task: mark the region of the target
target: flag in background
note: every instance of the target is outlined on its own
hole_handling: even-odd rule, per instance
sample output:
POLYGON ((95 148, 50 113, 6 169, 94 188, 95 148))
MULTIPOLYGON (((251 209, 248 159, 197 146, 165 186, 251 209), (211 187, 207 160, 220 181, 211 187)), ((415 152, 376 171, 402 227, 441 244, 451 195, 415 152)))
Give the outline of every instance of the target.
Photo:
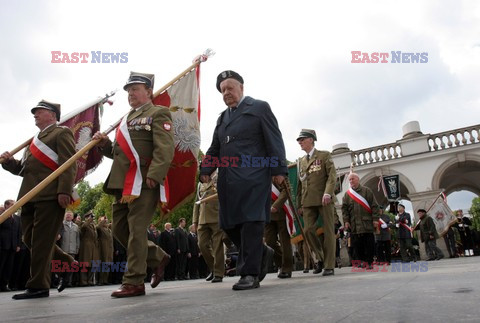
MULTIPOLYGON (((282 207, 286 215, 286 219, 287 229, 290 236, 292 236, 296 234, 296 229, 294 223, 294 216, 293 211, 290 205, 288 200, 287 199, 282 207)), ((275 201, 277 200, 280 194, 280 192, 274 184, 272 184, 272 190, 271 197, 272 195, 272 200, 275 201)))
POLYGON ((441 237, 447 232, 449 228, 452 224, 456 223, 456 218, 453 211, 451 210, 446 201, 446 197, 443 192, 439 194, 441 198, 437 198, 432 206, 428 211, 428 213, 433 220, 435 224, 437 232, 441 237))
POLYGON ((198 163, 197 159, 200 147, 200 130, 199 126, 200 114, 200 96, 199 85, 200 67, 199 65, 165 91, 158 95, 153 100, 153 104, 169 107, 173 121, 175 148, 175 152, 173 160, 164 183, 166 198, 167 202, 162 204, 162 213, 165 214, 170 212, 185 202, 195 193, 196 175, 197 175, 198 163))

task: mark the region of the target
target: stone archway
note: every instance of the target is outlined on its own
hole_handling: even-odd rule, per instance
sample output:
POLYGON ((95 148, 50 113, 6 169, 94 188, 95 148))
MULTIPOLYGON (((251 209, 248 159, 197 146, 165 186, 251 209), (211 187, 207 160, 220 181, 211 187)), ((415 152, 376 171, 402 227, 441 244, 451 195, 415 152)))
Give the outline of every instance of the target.
POLYGON ((472 155, 459 154, 453 158, 449 159, 439 166, 432 179, 432 189, 436 190, 439 189, 444 189, 446 194, 462 190, 467 190, 480 196, 480 157, 472 155))

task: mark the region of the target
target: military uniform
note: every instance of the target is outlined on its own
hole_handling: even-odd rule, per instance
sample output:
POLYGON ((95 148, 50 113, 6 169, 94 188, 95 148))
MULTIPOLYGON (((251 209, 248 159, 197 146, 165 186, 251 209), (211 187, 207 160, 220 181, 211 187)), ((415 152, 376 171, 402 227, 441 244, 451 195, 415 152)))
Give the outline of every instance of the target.
MULTIPOLYGON (((21 216, 23 240, 31 253, 31 276, 26 285, 28 290, 46 290, 50 288, 51 277, 50 266, 52 258, 71 264, 74 260, 71 256, 62 251, 55 243, 59 231, 62 224, 65 211, 58 203, 58 194, 70 195, 74 184, 76 166, 74 164, 48 185, 22 207, 21 216)), ((32 155, 29 146, 25 151, 22 161, 12 159, 3 163, 2 167, 12 173, 23 177, 18 199, 22 197, 54 171, 32 155)), ((50 149, 58 155, 58 165, 62 165, 75 154, 75 144, 72 131, 67 128, 52 124, 39 133, 37 138, 50 149)), ((54 111, 57 115, 57 122, 60 118, 60 105, 50 103, 42 100, 32 111, 39 108, 54 111)), ((41 297, 49 296, 45 292, 41 297)))
MULTIPOLYGON (((101 222, 101 223, 97 225, 97 232, 99 244, 99 253, 101 262, 104 263, 113 262, 113 238, 111 230, 106 224, 101 222)), ((109 283, 109 271, 105 272, 102 270, 99 275, 99 283, 100 285, 109 283)))
MULTIPOLYGON (((79 285, 84 286, 93 285, 94 283, 93 279, 92 264, 93 261, 99 261, 98 238, 95 223, 86 221, 82 225, 80 231, 80 235, 81 239, 79 253, 79 262, 88 263, 87 267, 88 271, 80 273, 80 280, 79 285)), ((95 269, 99 271, 99 268, 95 269)))
MULTIPOLYGON (((146 229, 151 222, 160 197, 160 184, 153 188, 149 188, 146 183, 147 177, 162 185, 174 155, 175 147, 173 136, 172 116, 167 108, 154 105, 150 100, 142 105, 131 110, 126 120, 126 124, 133 148, 138 154, 142 179, 141 195, 127 203, 122 197, 122 192, 130 165, 130 160, 117 141, 102 148, 104 156, 113 159, 112 167, 104 186, 104 191, 109 194, 115 195, 115 201, 113 205, 113 236, 127 249, 128 267, 123 277, 123 283, 136 286, 143 285, 144 279, 147 274, 147 266, 151 268, 157 268, 168 255, 158 246, 147 239, 146 229)), ((132 72, 124 88, 127 92, 129 87, 136 84, 145 84, 147 89, 153 89, 154 75, 132 72)))
POLYGON ((335 264, 335 250, 336 236, 334 230, 334 191, 336 179, 336 170, 330 153, 326 151, 319 151, 314 149, 311 157, 304 156, 298 159, 297 208, 303 208, 303 217, 305 225, 305 234, 310 247, 315 254, 317 260, 322 261, 326 269, 334 270, 335 264), (323 245, 320 239, 316 234, 317 225, 317 221, 320 216, 323 221, 323 230, 324 232, 323 245), (328 205, 322 206, 322 199, 324 194, 328 194, 333 198, 328 205))
MULTIPOLYGON (((198 235, 198 245, 207 265, 215 277, 223 277, 225 270, 225 256, 222 238, 224 233, 219 226, 219 206, 218 199, 214 199, 201 204, 194 204, 193 215, 193 223, 198 225, 197 231, 198 235)), ((205 198, 217 193, 213 185, 213 181, 207 183, 199 183, 197 191, 198 196, 197 200, 205 198)))
POLYGON ((286 222, 286 215, 283 206, 287 199, 286 189, 283 189, 280 193, 276 201, 272 201, 272 208, 274 208, 278 211, 270 214, 270 223, 266 224, 264 237, 265 237, 266 244, 274 250, 274 261, 278 268, 279 268, 280 274, 291 274, 293 267, 293 253, 286 222), (280 246, 278 243, 278 237, 280 240, 280 246))
POLYGON ((148 188, 145 182, 147 177, 152 179, 161 185, 164 181, 174 154, 173 128, 171 115, 168 109, 164 107, 156 106, 150 102, 130 112, 127 119, 128 131, 134 148, 139 155, 140 163, 140 169, 143 181, 140 196, 129 203, 121 202, 126 175, 129 169, 130 161, 117 142, 109 143, 102 149, 104 156, 113 159, 111 171, 104 185, 104 191, 109 194, 115 195, 115 201, 113 205, 113 235, 127 250, 127 258, 128 268, 124 275, 123 280, 125 284, 137 285, 142 284, 147 273, 147 267, 156 268, 167 254, 158 246, 147 240, 146 230, 152 219, 160 197, 160 190, 159 185, 152 189, 148 188))
POLYGON ((344 194, 342 205, 342 212, 344 223, 349 223, 351 232, 352 244, 354 250, 354 254, 361 260, 372 266, 375 246, 374 233, 374 221, 378 221, 378 205, 371 190, 369 188, 359 185, 354 191, 366 200, 370 208, 371 212, 369 212, 357 202, 348 194, 344 194))

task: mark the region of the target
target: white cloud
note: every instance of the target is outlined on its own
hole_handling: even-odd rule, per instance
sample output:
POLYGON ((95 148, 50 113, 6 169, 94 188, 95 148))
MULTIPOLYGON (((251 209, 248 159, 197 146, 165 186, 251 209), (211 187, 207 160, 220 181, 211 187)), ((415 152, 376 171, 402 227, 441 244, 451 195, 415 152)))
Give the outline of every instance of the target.
MULTIPOLYGON (((3 137, 0 141, 3 150, 11 149, 36 132, 31 118, 30 107, 43 98, 60 102, 65 113, 114 89, 120 89, 115 98, 115 106, 105 108, 104 128, 121 117, 128 108, 122 87, 131 70, 155 73, 157 89, 189 65, 192 59, 210 46, 218 53, 202 66, 202 151, 209 147, 216 118, 224 107, 220 94, 215 89, 216 75, 224 69, 234 69, 244 77, 246 94, 269 102, 277 116, 285 141, 288 159, 293 160, 302 154, 295 140, 300 128, 315 128, 319 137, 318 148, 330 150, 335 143, 346 142, 355 150, 401 139, 401 126, 410 120, 418 120, 423 131, 434 133, 475 123, 480 97, 480 48, 478 39, 480 7, 476 1, 444 1, 441 6, 435 1, 357 1, 325 2, 303 0, 297 1, 256 1, 228 2, 216 0, 199 3, 193 0, 164 2, 152 1, 93 1, 73 2, 54 0, 37 1, 1 2, 0 24, 4 45, 0 54, 0 88, 3 137), (429 62, 425 64, 351 64, 351 53, 354 49, 366 52, 398 50, 412 52, 428 52, 429 62), (128 52, 128 64, 51 64, 51 53, 54 49, 69 53, 94 51, 115 52, 128 52)), ((109 167, 108 162, 87 179, 93 182, 104 180, 109 167)), ((0 189, 0 196, 16 196, 16 186, 10 178, 9 186, 0 189)))

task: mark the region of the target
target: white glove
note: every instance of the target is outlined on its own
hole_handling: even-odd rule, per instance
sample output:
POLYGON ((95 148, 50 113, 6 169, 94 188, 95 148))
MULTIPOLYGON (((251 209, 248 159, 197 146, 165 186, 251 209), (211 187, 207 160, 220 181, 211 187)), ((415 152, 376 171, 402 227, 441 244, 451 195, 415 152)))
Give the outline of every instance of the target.
POLYGON ((397 222, 396 227, 399 228, 399 224, 397 222))
POLYGON ((386 229, 387 228, 387 224, 386 223, 382 223, 381 226, 382 229, 386 229))
POLYGON ((397 214, 395 217, 396 222, 397 221, 399 220, 399 216, 397 214))
POLYGON ((460 227, 461 227, 465 226, 462 224, 457 225, 460 227))

